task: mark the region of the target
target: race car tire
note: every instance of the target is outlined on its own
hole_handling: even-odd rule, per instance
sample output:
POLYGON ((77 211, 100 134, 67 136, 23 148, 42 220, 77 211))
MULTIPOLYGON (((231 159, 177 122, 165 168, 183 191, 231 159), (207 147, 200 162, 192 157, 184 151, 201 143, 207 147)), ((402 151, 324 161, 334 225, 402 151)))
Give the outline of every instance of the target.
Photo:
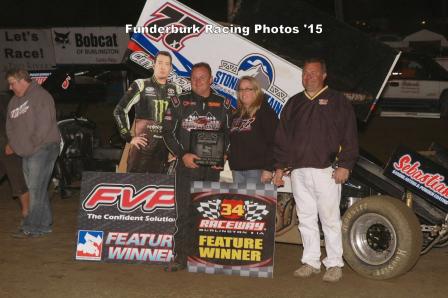
POLYGON ((342 219, 342 231, 344 258, 350 267, 356 272, 365 277, 380 280, 393 278, 408 272, 415 264, 419 258, 422 247, 422 235, 419 222, 414 212, 400 200, 387 196, 372 196, 358 201, 345 212, 342 219))

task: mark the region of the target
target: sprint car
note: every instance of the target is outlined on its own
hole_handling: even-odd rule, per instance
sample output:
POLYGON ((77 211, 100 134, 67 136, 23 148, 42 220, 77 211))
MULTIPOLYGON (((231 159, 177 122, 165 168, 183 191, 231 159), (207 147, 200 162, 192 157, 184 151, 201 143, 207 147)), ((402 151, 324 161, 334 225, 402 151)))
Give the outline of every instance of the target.
MULTIPOLYGON (((432 247, 448 247, 448 184, 445 177, 448 177, 448 151, 439 145, 432 144, 429 151, 418 153, 400 145, 385 167, 367 152, 362 151, 349 180, 343 185, 340 208, 342 217, 342 227, 344 258, 347 264, 355 271, 365 277, 381 280, 395 277, 406 273, 415 265, 420 255, 427 253, 432 247)), ((295 205, 290 189, 290 183, 286 183, 285 187, 279 189, 277 208, 276 241, 297 243, 297 223, 295 205)))

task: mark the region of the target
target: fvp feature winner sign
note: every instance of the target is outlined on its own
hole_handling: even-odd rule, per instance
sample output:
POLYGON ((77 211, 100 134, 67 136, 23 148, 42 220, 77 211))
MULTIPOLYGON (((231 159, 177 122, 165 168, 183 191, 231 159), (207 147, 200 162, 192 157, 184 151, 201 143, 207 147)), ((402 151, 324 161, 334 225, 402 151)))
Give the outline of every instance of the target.
POLYGON ((245 184, 232 184, 213 182, 197 182, 192 182, 191 196, 196 218, 197 232, 195 236, 197 245, 195 254, 188 259, 188 272, 198 272, 257 277, 273 277, 274 236, 275 232, 276 191, 274 186, 251 183, 245 184))
POLYGON ((79 260, 126 262, 163 264, 172 261, 174 256, 173 247, 173 234, 175 230, 175 218, 174 177, 156 174, 84 172, 81 187, 76 254, 74 259, 79 260))

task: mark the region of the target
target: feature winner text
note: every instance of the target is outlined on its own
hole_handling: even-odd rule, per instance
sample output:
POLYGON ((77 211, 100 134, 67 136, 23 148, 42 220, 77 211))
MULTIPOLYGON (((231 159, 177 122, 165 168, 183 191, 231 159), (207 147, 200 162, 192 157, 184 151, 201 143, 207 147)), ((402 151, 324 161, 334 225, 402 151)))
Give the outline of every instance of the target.
POLYGON ((214 259, 237 260, 259 262, 261 261, 261 252, 263 248, 263 239, 257 238, 230 237, 216 236, 211 236, 199 235, 199 254, 201 258, 214 259))
POLYGON ((173 253, 172 249, 173 245, 173 239, 172 235, 164 234, 131 233, 120 232, 109 232, 106 238, 105 245, 108 246, 108 251, 107 258, 110 260, 133 261, 152 262, 170 262, 173 258, 173 253))

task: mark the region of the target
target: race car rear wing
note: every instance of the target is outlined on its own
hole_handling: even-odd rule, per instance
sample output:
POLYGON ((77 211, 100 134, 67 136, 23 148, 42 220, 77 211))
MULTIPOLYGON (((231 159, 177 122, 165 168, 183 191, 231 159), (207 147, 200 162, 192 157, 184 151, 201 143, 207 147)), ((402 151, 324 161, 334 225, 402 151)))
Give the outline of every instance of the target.
POLYGON ((396 51, 331 16, 320 11, 303 1, 240 1, 233 19, 234 23, 224 26, 193 10, 184 4, 173 0, 147 0, 137 24, 126 25, 126 29, 133 33, 124 60, 134 69, 151 70, 154 56, 161 50, 170 51, 173 57, 173 71, 170 79, 185 90, 189 90, 189 78, 192 64, 204 61, 209 63, 214 74, 213 89, 236 104, 236 86, 240 77, 244 75, 256 76, 262 86, 268 101, 278 115, 288 99, 304 89, 301 83, 302 63, 306 58, 315 57, 325 58, 327 65, 327 83, 333 88, 347 93, 354 104, 358 118, 366 122, 378 100, 380 94, 399 56, 396 51))

